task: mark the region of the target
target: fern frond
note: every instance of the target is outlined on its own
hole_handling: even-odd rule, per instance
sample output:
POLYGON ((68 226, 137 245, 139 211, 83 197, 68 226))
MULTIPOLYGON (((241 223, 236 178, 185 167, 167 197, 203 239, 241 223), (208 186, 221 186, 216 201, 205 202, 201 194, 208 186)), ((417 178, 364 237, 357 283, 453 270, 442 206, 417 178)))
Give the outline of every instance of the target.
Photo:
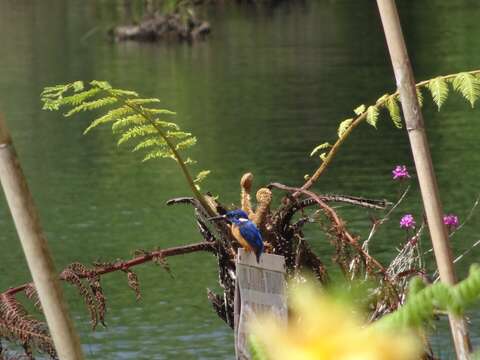
POLYGON ((354 109, 354 112, 357 116, 363 114, 365 112, 366 108, 364 104, 363 104, 361 105, 360 105, 354 109))
POLYGON ((390 95, 386 100, 385 105, 389 112, 392 121, 395 126, 396 127, 400 129, 402 128, 402 121, 400 113, 400 108, 397 102, 397 99, 395 95, 390 95))
POLYGON ((194 181, 194 182, 198 184, 199 183, 203 181, 211 172, 210 170, 201 170, 197 175, 194 181))
MULTIPOLYGON (((161 102, 160 99, 156 98, 141 98, 139 99, 128 99, 126 102, 127 104, 132 105, 141 105, 155 103, 159 103, 161 102)), ((157 110, 156 108, 155 110, 157 110)))
POLYGON ((449 89, 447 82, 443 77, 440 76, 433 79, 428 82, 427 87, 430 91, 433 99, 437 105, 439 111, 442 105, 448 97, 449 89))
POLYGON ((136 300, 139 301, 141 298, 141 294, 138 277, 137 274, 130 269, 124 270, 124 272, 127 273, 127 278, 129 287, 133 290, 134 290, 136 296, 136 300))
POLYGON ((112 131, 115 133, 121 131, 125 128, 132 126, 144 125, 149 121, 139 114, 133 114, 116 120, 115 121, 112 125, 112 131))
POLYGON ((379 111, 378 106, 369 106, 367 109, 367 116, 366 120, 368 124, 369 124, 375 128, 378 120, 379 115, 379 111))
MULTIPOLYGON (((172 122, 170 122, 159 120, 155 120, 154 123, 158 126, 164 128, 164 130, 169 129, 179 130, 180 129, 178 125, 172 122)), ((167 136, 177 137, 174 135, 168 135, 172 133, 168 132, 167 131, 167 136)), ((191 133, 186 133, 189 134, 191 133)))
POLYGON ((183 150, 188 148, 196 144, 197 140, 196 137, 191 137, 187 139, 178 143, 176 146, 176 150, 183 150))
POLYGON ((169 158, 176 160, 176 159, 171 150, 167 149, 168 150, 158 150, 147 153, 143 160, 141 161, 145 162, 153 159, 164 158, 162 159, 169 158))
POLYGON ((131 139, 138 137, 142 137, 148 135, 153 135, 157 133, 158 131, 156 127, 154 125, 148 124, 149 125, 144 125, 136 126, 132 127, 123 133, 120 137, 116 145, 120 145, 131 139))
POLYGON ((197 161, 192 159, 189 157, 187 157, 186 161, 185 159, 185 164, 190 165, 198 164, 197 163, 197 161))
POLYGON ((45 324, 40 322, 29 315, 23 306, 14 296, 4 293, 0 295, 0 336, 12 341, 18 341, 27 349, 34 347, 47 354, 53 359, 57 359, 57 355, 45 324))
POLYGON ((377 105, 383 105, 383 104, 386 100, 388 98, 389 94, 385 94, 383 95, 379 98, 377 99, 376 104, 377 105))
POLYGON ((94 330, 98 323, 98 317, 95 299, 94 298, 89 290, 85 285, 80 278, 75 272, 75 271, 70 268, 66 268, 61 275, 62 279, 76 287, 80 296, 83 298, 90 314, 91 318, 91 325, 94 330))
POLYGON ((191 159, 184 160, 181 151, 190 147, 196 143, 196 138, 189 133, 181 131, 177 123, 161 120, 157 117, 162 116, 175 115, 175 113, 165 109, 155 108, 155 104, 161 101, 156 98, 140 98, 139 94, 133 91, 113 88, 108 82, 92 80, 90 84, 90 88, 85 90, 82 81, 63 85, 58 85, 45 88, 41 98, 44 104, 44 109, 55 110, 65 106, 70 109, 63 115, 70 116, 80 112, 110 107, 108 112, 93 120, 86 129, 85 133, 102 124, 112 123, 112 131, 119 134, 118 146, 132 139, 143 137, 142 141, 134 147, 134 151, 145 148, 159 146, 146 155, 144 161, 156 158, 172 158, 176 160, 193 193, 210 215, 214 216, 216 213, 199 192, 186 165, 194 163, 191 159))
POLYGON ((172 111, 166 109, 162 109, 148 108, 142 107, 142 111, 148 114, 153 115, 176 115, 176 113, 172 111))
POLYGON ((132 151, 135 152, 139 150, 148 148, 152 147, 157 146, 163 147, 167 145, 165 140, 160 138, 150 138, 146 140, 141 142, 134 147, 132 151))
POLYGON ((90 83, 91 86, 101 88, 99 89, 106 90, 111 90, 112 88, 112 86, 106 81, 104 81, 92 80, 90 83))
POLYGON ((323 143, 314 148, 310 154, 311 157, 315 155, 317 152, 321 150, 330 148, 332 145, 330 143, 326 142, 324 143, 323 143))
POLYGON ((80 112, 85 111, 95 110, 108 105, 111 105, 117 102, 117 98, 115 97, 104 97, 106 98, 102 98, 91 101, 81 103, 81 104, 75 107, 66 113, 65 112, 64 116, 69 117, 75 114, 80 112))
POLYGON ((340 124, 337 131, 339 139, 340 138, 341 138, 348 128, 349 128, 353 121, 353 118, 348 118, 350 119, 343 120, 340 124))
POLYGON ((465 72, 461 72, 453 80, 452 84, 454 89, 455 90, 461 93, 466 100, 469 101, 473 109, 476 100, 480 97, 480 80, 473 75, 465 72))
POLYGON ((42 311, 40 302, 39 297, 34 284, 33 283, 29 283, 26 287, 24 291, 26 297, 33 302, 34 306, 39 310, 42 311))
POLYGON ((424 99, 422 91, 420 87, 416 87, 416 89, 417 99, 420 107, 423 107, 424 99))
MULTIPOLYGON (((139 95, 137 92, 128 90, 118 89, 112 89, 114 88, 110 89, 110 92, 112 95, 126 97, 138 97, 139 95)), ((132 101, 132 99, 129 100, 132 101)))
POLYGON ((421 108, 423 105, 423 96, 422 89, 419 87, 415 88, 417 89, 417 94, 418 106, 419 104, 421 108))
POLYGON ((90 125, 85 129, 84 134, 88 133, 92 129, 104 124, 117 121, 119 118, 130 114, 133 113, 133 109, 129 107, 125 106, 123 106, 109 111, 104 115, 92 121, 90 125))

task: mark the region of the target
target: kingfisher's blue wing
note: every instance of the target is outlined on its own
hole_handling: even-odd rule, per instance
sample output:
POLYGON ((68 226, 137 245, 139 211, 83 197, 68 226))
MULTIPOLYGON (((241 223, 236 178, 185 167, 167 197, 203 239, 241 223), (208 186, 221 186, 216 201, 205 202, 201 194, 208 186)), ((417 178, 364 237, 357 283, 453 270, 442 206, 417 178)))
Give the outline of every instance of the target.
POLYGON ((247 222, 240 224, 239 229, 240 233, 245 240, 250 244, 257 254, 262 253, 263 249, 263 240, 260 232, 254 223, 250 221, 245 221, 247 222))

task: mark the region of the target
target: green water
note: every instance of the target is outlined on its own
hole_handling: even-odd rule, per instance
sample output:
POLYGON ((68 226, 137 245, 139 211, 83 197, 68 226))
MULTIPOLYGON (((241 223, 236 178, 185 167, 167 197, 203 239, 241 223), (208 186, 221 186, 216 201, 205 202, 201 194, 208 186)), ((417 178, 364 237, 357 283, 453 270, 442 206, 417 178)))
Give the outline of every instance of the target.
MULTIPOLYGON (((139 156, 117 148, 108 129, 81 136, 89 117, 65 120, 59 114, 42 112, 38 94, 44 86, 79 79, 104 79, 119 87, 138 89, 145 95, 161 97, 163 105, 178 112, 178 122, 200 139, 192 154, 203 167, 214 171, 203 188, 219 195, 225 204, 239 202, 238 181, 244 171, 253 171, 258 185, 274 181, 300 186, 304 174, 313 172, 319 162, 307 156, 316 144, 335 138, 337 122, 351 116, 351 109, 362 103, 370 103, 395 86, 375 2, 364 0, 285 2, 272 9, 247 6, 213 5, 204 10, 214 29, 208 41, 194 45, 110 43, 103 32, 123 16, 122 7, 105 1, 0 1, 0 110, 6 115, 59 270, 73 261, 87 262, 130 257, 135 249, 154 249, 200 241, 189 207, 166 208, 165 200, 189 193, 173 162, 141 164, 139 156)), ((215 261, 211 255, 197 254, 169 260, 175 279, 151 264, 137 269, 144 298, 137 304, 123 274, 108 275, 103 282, 109 305, 106 329, 90 332, 87 313, 71 288, 66 292, 89 359, 233 359, 233 334, 210 310, 205 287, 216 287, 215 261)), ((417 79, 479 67, 480 51, 475 46, 480 34, 478 23, 480 7, 475 1, 398 1, 417 79)), ((439 114, 426 94, 425 117, 445 209, 465 218, 478 192, 480 152, 478 138, 480 112, 453 96, 439 114)), ((394 164, 412 164, 405 132, 395 130, 388 121, 381 121, 377 129, 361 127, 343 148, 334 165, 316 186, 316 191, 395 199, 399 188, 389 178, 394 164)), ((28 281, 29 276, 3 196, 0 202, 0 288, 5 288, 28 281)), ((406 203, 372 244, 372 252, 387 263, 404 236, 396 227, 403 210, 421 217, 421 204, 415 187, 406 203)), ((478 213, 452 241, 457 254, 478 240, 478 213)), ((341 209, 352 231, 365 237, 371 213, 361 210, 341 209)), ((442 323, 434 333, 435 346, 443 352, 442 358, 453 358, 448 351, 449 336, 442 323)), ((329 246, 314 226, 306 234, 321 254, 329 253, 329 246)), ((479 250, 474 250, 457 267, 463 276, 469 263, 478 260, 479 250)), ((471 335, 478 344, 480 334, 477 321, 471 335)))

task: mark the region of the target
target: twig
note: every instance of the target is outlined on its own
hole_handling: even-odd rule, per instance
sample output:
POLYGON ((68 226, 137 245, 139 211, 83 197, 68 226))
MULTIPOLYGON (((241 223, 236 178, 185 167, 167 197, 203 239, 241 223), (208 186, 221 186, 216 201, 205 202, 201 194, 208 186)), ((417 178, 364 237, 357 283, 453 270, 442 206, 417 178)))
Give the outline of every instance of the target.
MULTIPOLYGON (((463 257, 467 255, 469 253, 477 246, 480 244, 480 240, 477 240, 470 248, 466 250, 461 254, 455 258, 453 262, 454 264, 458 262, 463 259, 463 257)), ((438 275, 438 270, 437 270, 433 273, 432 277, 434 278, 433 282, 435 283, 438 282, 439 278, 438 275)))
POLYGON ((339 232, 340 238, 345 240, 353 247, 369 262, 375 265, 384 276, 387 278, 389 278, 383 265, 379 263, 376 259, 372 257, 362 249, 362 247, 354 237, 346 230, 342 220, 341 220, 336 212, 329 206, 316 194, 308 190, 303 189, 299 188, 291 187, 278 183, 272 183, 267 186, 270 188, 275 188, 291 192, 299 192, 304 194, 314 199, 327 215, 330 220, 334 223, 338 232, 339 232))
MULTIPOLYGON (((451 238, 462 228, 470 221, 473 216, 475 210, 478 205, 479 205, 480 201, 480 194, 476 199, 465 220, 465 221, 460 224, 457 229, 456 229, 450 233, 449 238, 451 238)), ((428 249, 430 250, 425 251, 424 255, 431 253, 433 250, 433 248, 428 249)))
POLYGON ((451 238, 468 223, 473 216, 474 212, 480 201, 480 195, 478 195, 475 201, 466 218, 464 222, 459 225, 455 230, 450 233, 449 237, 451 238))
MULTIPOLYGON (((160 258, 179 255, 201 251, 214 251, 213 244, 208 242, 201 242, 188 245, 168 248, 163 250, 159 250, 148 252, 127 261, 118 261, 108 266, 100 267, 96 270, 96 274, 101 275, 117 271, 123 271, 135 266, 143 264, 154 260, 160 258)), ((17 287, 8 289, 4 294, 13 295, 26 289, 29 283, 27 283, 17 287)), ((88 276, 80 274, 79 273, 78 278, 84 278, 88 276)), ((60 280, 65 280, 63 276, 59 275, 60 280)))
POLYGON ((397 202, 394 204, 383 218, 379 220, 374 222, 371 229, 367 239, 366 239, 362 245, 363 249, 367 252, 368 252, 368 246, 370 241, 375 234, 378 230, 379 227, 383 224, 388 221, 390 216, 393 212, 396 209, 406 196, 410 189, 410 185, 408 185, 397 202))

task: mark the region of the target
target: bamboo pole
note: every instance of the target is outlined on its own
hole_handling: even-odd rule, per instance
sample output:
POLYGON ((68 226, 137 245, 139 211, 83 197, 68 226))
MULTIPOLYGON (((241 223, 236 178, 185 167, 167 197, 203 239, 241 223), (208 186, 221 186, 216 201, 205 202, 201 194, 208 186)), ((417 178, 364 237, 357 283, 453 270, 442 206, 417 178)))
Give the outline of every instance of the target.
POLYGON ((58 355, 61 360, 83 360, 83 355, 79 339, 68 313, 54 266, 53 261, 48 248, 46 239, 41 228, 38 215, 30 192, 15 152, 6 124, 0 114, 0 179, 17 231, 46 319, 58 355))
MULTIPOLYGON (((441 281, 447 284, 454 284, 456 280, 451 251, 449 246, 447 230, 443 222, 443 212, 432 162, 427 138, 425 132, 423 118, 417 97, 413 72, 408 55, 395 2, 391 0, 377 0, 379 10, 389 50, 401 101, 404 117, 413 155, 432 243, 441 281)), ((458 359, 468 359, 471 347, 465 320, 461 317, 449 313, 449 320, 456 352, 458 359)))

